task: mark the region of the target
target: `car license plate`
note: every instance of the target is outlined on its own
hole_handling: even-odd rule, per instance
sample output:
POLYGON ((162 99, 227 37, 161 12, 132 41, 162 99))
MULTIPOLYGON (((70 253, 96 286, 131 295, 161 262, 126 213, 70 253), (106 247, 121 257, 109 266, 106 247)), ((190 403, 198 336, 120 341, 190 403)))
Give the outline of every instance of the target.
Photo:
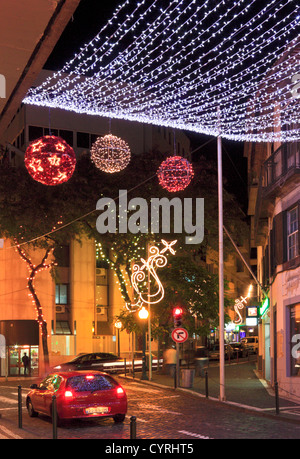
POLYGON ((110 408, 108 407, 92 407, 90 408, 86 408, 85 411, 86 414, 104 414, 109 412, 110 410, 110 408))

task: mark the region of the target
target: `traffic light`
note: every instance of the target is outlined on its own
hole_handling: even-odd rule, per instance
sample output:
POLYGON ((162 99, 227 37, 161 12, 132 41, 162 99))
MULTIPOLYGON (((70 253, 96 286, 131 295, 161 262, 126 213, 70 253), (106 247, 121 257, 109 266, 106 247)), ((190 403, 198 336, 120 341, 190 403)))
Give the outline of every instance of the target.
POLYGON ((180 307, 177 307, 173 308, 173 309, 174 327, 176 328, 181 326, 182 322, 183 309, 180 307))

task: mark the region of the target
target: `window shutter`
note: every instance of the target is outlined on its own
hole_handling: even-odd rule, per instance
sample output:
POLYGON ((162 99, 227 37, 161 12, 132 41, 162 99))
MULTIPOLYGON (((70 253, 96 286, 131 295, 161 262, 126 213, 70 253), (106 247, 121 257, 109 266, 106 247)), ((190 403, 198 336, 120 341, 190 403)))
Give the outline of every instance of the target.
POLYGON ((270 232, 270 240, 269 244, 270 250, 270 276, 273 276, 276 266, 275 261, 275 237, 274 239, 275 233, 275 224, 273 221, 273 228, 270 232))
POLYGON ((274 217, 273 226, 273 231, 275 228, 275 235, 274 239, 275 245, 274 249, 275 255, 275 266, 282 264, 284 261, 284 220, 284 214, 282 211, 281 213, 277 215, 274 217))

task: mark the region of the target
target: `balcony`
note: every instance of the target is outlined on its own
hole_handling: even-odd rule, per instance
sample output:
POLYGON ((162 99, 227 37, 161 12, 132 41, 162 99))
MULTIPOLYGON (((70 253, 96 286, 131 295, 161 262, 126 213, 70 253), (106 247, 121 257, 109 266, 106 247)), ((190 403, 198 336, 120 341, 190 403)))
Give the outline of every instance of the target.
POLYGON ((292 182, 293 187, 300 179, 300 142, 283 143, 265 162, 263 166, 263 174, 264 186, 263 195, 267 198, 272 198, 289 192, 289 186, 292 182))

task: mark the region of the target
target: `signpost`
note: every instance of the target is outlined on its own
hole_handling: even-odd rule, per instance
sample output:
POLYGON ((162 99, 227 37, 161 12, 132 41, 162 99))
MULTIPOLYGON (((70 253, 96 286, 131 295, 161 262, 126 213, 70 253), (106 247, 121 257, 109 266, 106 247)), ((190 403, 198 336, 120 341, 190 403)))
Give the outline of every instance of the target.
POLYGON ((173 340, 176 344, 176 387, 179 387, 179 383, 180 377, 179 373, 180 369, 179 360, 179 345, 180 343, 184 343, 188 338, 188 334, 187 330, 181 327, 178 327, 173 330, 171 335, 173 340))

